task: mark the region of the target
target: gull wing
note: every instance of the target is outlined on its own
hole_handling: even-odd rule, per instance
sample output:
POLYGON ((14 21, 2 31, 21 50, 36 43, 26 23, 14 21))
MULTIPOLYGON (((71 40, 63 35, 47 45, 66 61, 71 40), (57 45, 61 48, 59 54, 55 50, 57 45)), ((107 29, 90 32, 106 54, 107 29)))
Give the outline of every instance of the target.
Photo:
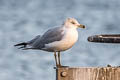
POLYGON ((44 33, 42 37, 41 35, 41 37, 36 39, 34 43, 32 43, 33 48, 41 49, 45 47, 45 44, 51 43, 56 41, 60 41, 63 37, 64 35, 64 31, 62 27, 55 27, 57 28, 49 29, 46 33, 45 31, 45 35, 44 33))

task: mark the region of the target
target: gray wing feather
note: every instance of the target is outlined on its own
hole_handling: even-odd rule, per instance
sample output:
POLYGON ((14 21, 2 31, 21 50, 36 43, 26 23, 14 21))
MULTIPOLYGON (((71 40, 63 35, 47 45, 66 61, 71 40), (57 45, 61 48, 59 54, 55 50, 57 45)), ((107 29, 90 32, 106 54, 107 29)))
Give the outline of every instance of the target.
POLYGON ((42 37, 36 39, 34 43, 31 45, 35 48, 40 48, 38 49, 44 48, 45 44, 46 44, 56 41, 60 41, 61 40, 63 36, 62 31, 63 33, 63 29, 61 27, 58 27, 51 29, 46 32, 45 33, 42 37))
POLYGON ((39 38, 42 36, 39 35, 37 36, 33 39, 27 42, 27 44, 31 45, 32 44, 39 38))

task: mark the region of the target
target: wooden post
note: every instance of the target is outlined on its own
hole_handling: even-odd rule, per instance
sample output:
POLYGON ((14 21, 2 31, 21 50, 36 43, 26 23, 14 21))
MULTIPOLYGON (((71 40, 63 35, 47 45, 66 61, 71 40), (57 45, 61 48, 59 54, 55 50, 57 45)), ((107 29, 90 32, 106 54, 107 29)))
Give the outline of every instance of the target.
POLYGON ((81 68, 83 67, 79 68, 75 68, 64 67, 60 68, 57 68, 56 71, 56 80, 120 80, 120 67, 94 67, 88 68, 90 67, 86 68, 81 68))

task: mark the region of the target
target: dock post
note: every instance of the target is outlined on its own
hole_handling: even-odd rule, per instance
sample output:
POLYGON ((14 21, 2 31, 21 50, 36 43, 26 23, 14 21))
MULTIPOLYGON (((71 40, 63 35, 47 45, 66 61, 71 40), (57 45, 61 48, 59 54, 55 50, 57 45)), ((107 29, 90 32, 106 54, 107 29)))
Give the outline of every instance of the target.
POLYGON ((85 67, 73 68, 67 67, 64 67, 60 68, 56 68, 56 80, 120 80, 120 67, 87 67, 83 68, 85 67))

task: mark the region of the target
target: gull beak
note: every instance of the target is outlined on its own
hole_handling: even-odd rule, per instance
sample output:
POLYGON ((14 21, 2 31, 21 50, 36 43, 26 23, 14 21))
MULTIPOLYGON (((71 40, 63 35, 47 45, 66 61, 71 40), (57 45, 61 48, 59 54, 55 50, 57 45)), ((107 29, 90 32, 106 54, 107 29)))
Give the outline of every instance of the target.
POLYGON ((79 28, 85 28, 85 25, 79 24, 81 25, 78 25, 79 28))

